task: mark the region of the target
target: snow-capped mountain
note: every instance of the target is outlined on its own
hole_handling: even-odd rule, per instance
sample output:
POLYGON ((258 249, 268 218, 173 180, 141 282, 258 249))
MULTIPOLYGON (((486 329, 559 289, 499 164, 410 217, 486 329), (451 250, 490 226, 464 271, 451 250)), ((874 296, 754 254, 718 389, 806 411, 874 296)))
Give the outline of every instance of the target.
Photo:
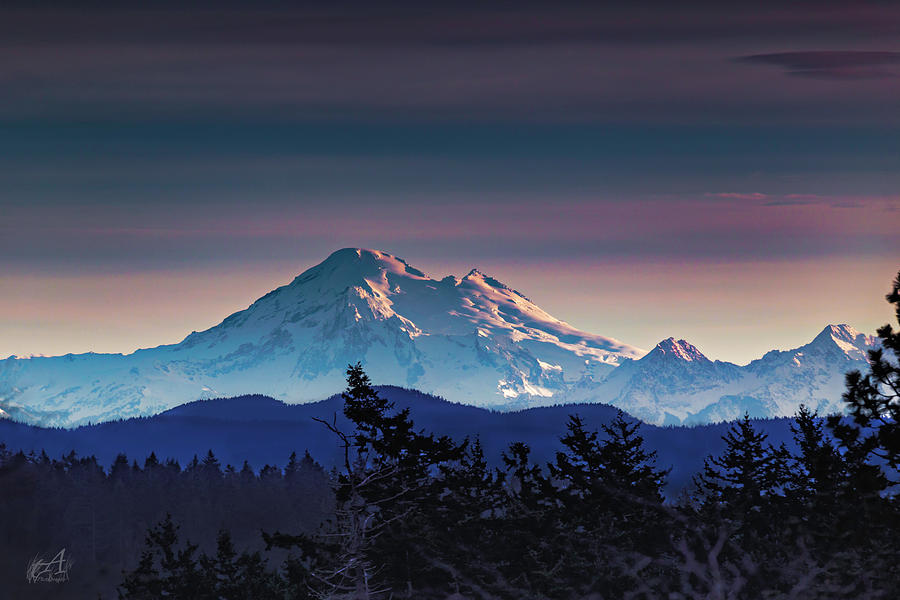
POLYGON ((866 351, 876 346, 876 338, 862 334, 847 325, 828 325, 812 342, 794 350, 782 351, 774 350, 745 366, 710 360, 685 340, 666 339, 640 360, 626 360, 600 383, 586 386, 576 386, 570 395, 572 401, 601 401, 615 405, 648 422, 659 424, 684 424, 713 422, 736 419, 746 413, 756 417, 792 416, 802 403, 824 415, 842 411, 841 395, 844 389, 844 374, 851 369, 867 369, 866 351))
POLYGON ((696 406, 698 396, 705 395, 713 396, 741 379, 741 368, 731 363, 710 360, 695 347, 686 341, 669 338, 659 343, 656 347, 639 360, 626 360, 599 385, 588 386, 583 390, 581 400, 600 400, 611 403, 648 422, 659 424, 680 423, 696 406))
POLYGON ((129 355, 85 354, 0 361, 0 406, 16 418, 30 422, 65 425, 156 413, 196 398, 262 393, 293 403, 319 400, 343 389, 346 364, 362 361, 376 383, 397 384, 444 396, 450 400, 489 407, 510 408, 552 403, 574 382, 587 377, 602 378, 624 359, 641 357, 643 351, 607 337, 585 333, 549 315, 524 296, 474 269, 462 278, 433 279, 393 255, 371 250, 345 248, 211 329, 190 335, 178 344, 137 351, 129 355))
POLYGON ((88 354, 0 360, 0 415, 36 424, 67 426, 156 413, 195 399, 262 393, 290 403, 310 402, 330 396, 343 388, 346 364, 362 361, 375 383, 407 386, 461 403, 504 410, 571 402, 606 402, 652 423, 706 422, 734 418, 747 411, 756 416, 792 415, 801 402, 827 413, 839 409, 844 371, 866 367, 865 352, 875 341, 844 325, 828 327, 809 344, 792 351, 773 351, 744 367, 709 359, 687 341, 668 338, 648 353, 613 339, 580 331, 546 313, 523 295, 475 269, 462 278, 433 279, 395 256, 374 250, 344 249, 206 331, 192 333, 181 342, 126 354, 88 354))
POLYGON ((747 366, 748 378, 759 382, 759 386, 751 390, 752 395, 758 398, 767 398, 780 414, 790 414, 800 402, 824 414, 837 412, 842 409, 841 396, 845 388, 844 373, 856 369, 865 372, 868 368, 867 351, 877 346, 877 338, 863 334, 845 324, 828 326, 809 343, 793 350, 783 351, 771 351, 747 366))

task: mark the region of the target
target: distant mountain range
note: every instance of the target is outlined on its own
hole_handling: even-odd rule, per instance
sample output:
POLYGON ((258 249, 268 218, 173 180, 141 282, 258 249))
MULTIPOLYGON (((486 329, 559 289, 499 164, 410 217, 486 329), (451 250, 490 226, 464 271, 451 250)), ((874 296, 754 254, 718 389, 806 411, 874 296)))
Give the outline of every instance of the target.
MULTIPOLYGON (((343 401, 339 396, 301 405, 288 405, 266 396, 245 396, 233 398, 198 401, 182 405, 152 417, 137 418, 69 429, 48 429, 0 419, 0 439, 11 451, 44 452, 56 458, 73 450, 80 456, 94 455, 107 468, 120 452, 141 463, 153 451, 161 461, 172 457, 184 466, 195 454, 201 458, 211 449, 222 463, 240 467, 245 459, 256 470, 267 464, 283 466, 293 451, 301 455, 306 450, 326 468, 339 466, 341 451, 333 434, 312 418, 337 419, 338 426, 347 431, 353 430, 342 414, 343 401)), ((614 419, 617 409, 603 404, 552 406, 512 412, 499 412, 451 403, 436 397, 396 387, 382 385, 377 391, 400 408, 409 407, 416 428, 461 440, 467 437, 480 439, 487 459, 493 467, 501 467, 501 454, 512 442, 521 441, 530 445, 532 461, 541 464, 553 461, 556 452, 563 449, 559 439, 565 432, 569 414, 578 414, 591 431, 614 419)), ((706 455, 719 455, 725 446, 721 438, 729 426, 724 423, 689 427, 662 427, 645 424, 640 431, 649 449, 658 452, 658 466, 670 469, 667 491, 671 498, 691 482, 691 477, 701 470, 706 455)), ((767 433, 771 444, 791 443, 790 419, 757 420, 754 427, 767 433)))
POLYGON ((580 402, 601 401, 615 405, 648 422, 663 424, 694 424, 733 420, 748 412, 752 417, 792 416, 802 403, 824 415, 841 412, 845 372, 856 369, 864 371, 868 368, 867 351, 875 346, 876 338, 862 334, 847 325, 829 325, 809 343, 793 350, 783 351, 774 350, 744 366, 709 359, 687 341, 670 338, 663 341, 639 360, 626 360, 599 383, 579 382, 567 396, 567 400, 580 402))
POLYGON ((865 353, 876 341, 844 325, 829 325, 810 343, 787 352, 773 351, 745 366, 709 360, 687 341, 668 338, 648 352, 607 337, 583 332, 543 311, 521 293, 474 269, 463 278, 433 279, 393 255, 373 250, 344 249, 206 331, 190 333, 181 343, 140 350, 128 355, 93 353, 55 357, 10 358, 0 361, 0 415, 32 424, 67 426, 154 414, 197 399, 262 393, 289 403, 307 403, 327 397, 343 389, 346 364, 361 361, 375 382, 422 390, 464 404, 508 411, 552 404, 605 402, 619 407, 639 418, 654 424, 706 423, 735 418, 746 412, 758 417, 789 416, 803 403, 824 413, 840 411, 844 372, 867 367, 865 353))

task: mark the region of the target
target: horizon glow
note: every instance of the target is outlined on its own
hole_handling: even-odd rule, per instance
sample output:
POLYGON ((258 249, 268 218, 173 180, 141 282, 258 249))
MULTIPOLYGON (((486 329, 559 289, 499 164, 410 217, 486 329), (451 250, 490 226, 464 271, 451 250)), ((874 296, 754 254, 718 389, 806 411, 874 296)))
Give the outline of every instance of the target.
POLYGON ((428 12, 404 2, 375 7, 350 1, 312 12, 281 7, 187 9, 164 1, 153 12, 98 6, 77 11, 9 9, 0 24, 4 45, 0 73, 9 91, 0 101, 0 356, 125 351, 178 341, 223 319, 342 247, 369 247, 392 253, 438 278, 476 267, 522 292, 551 314, 580 328, 647 349, 670 335, 694 343, 710 358, 745 363, 772 349, 805 345, 828 323, 846 323, 868 334, 892 317, 884 296, 900 265, 900 51, 896 44, 900 7, 826 3, 762 4, 724 9, 703 3, 653 5, 655 10, 527 4, 503 13, 463 3, 438 5, 428 12))

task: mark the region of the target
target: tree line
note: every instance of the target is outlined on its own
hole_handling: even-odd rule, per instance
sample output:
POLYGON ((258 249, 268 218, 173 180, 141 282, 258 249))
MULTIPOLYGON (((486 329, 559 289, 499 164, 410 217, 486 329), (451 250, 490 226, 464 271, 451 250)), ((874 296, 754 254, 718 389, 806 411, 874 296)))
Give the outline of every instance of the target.
POLYGON ((17 598, 32 597, 40 587, 52 587, 52 598, 96 598, 99 590, 104 598, 115 598, 124 569, 133 569, 140 559, 148 529, 167 518, 180 526, 180 535, 204 542, 201 550, 215 550, 216 532, 226 530, 234 545, 243 549, 264 549, 259 530, 289 527, 313 531, 333 510, 333 498, 328 473, 307 454, 290 456, 283 468, 267 465, 255 472, 246 462, 241 466, 222 465, 211 452, 184 465, 173 460, 159 461, 154 453, 139 462, 120 454, 107 470, 93 457, 79 457, 73 452, 53 460, 45 453, 10 452, 0 443, 0 556, 0 589, 17 598), (64 547, 75 562, 70 581, 59 585, 28 585, 24 577, 26 562, 38 553, 56 553, 64 547))

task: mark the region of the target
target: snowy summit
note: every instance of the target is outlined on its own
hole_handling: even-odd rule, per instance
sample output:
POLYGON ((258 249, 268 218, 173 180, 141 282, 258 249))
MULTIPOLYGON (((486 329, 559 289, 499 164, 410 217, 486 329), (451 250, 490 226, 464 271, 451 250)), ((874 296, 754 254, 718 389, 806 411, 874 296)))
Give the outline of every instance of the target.
POLYGON ((208 330, 192 334, 178 344, 137 351, 129 355, 85 355, 0 361, 0 405, 27 421, 64 425, 153 413, 202 397, 263 393, 291 403, 319 400, 342 389, 346 364, 362 361, 375 381, 411 387, 461 402, 505 408, 552 402, 574 382, 588 375, 599 377, 613 370, 623 358, 641 357, 643 351, 610 338, 582 332, 545 312, 525 297, 474 268, 464 277, 433 279, 396 256, 376 250, 349 248, 332 253, 327 259, 208 330))
POLYGON ((667 338, 648 353, 614 339, 581 331, 545 312, 523 295, 475 268, 463 277, 433 278, 394 255, 375 250, 345 248, 206 331, 192 333, 180 343, 136 351, 130 355, 93 353, 55 357, 10 358, 0 362, 0 415, 34 423, 65 426, 155 413, 200 398, 262 393, 293 404, 318 400, 342 390, 346 365, 361 361, 376 383, 406 386, 462 403, 505 410, 550 404, 581 401, 612 403, 649 422, 700 422, 730 418, 746 410, 764 417, 792 413, 800 402, 830 411, 840 404, 838 388, 845 371, 865 364, 865 352, 874 341, 846 326, 829 326, 811 343, 794 351, 769 353, 745 367, 710 360, 689 342, 667 338))

